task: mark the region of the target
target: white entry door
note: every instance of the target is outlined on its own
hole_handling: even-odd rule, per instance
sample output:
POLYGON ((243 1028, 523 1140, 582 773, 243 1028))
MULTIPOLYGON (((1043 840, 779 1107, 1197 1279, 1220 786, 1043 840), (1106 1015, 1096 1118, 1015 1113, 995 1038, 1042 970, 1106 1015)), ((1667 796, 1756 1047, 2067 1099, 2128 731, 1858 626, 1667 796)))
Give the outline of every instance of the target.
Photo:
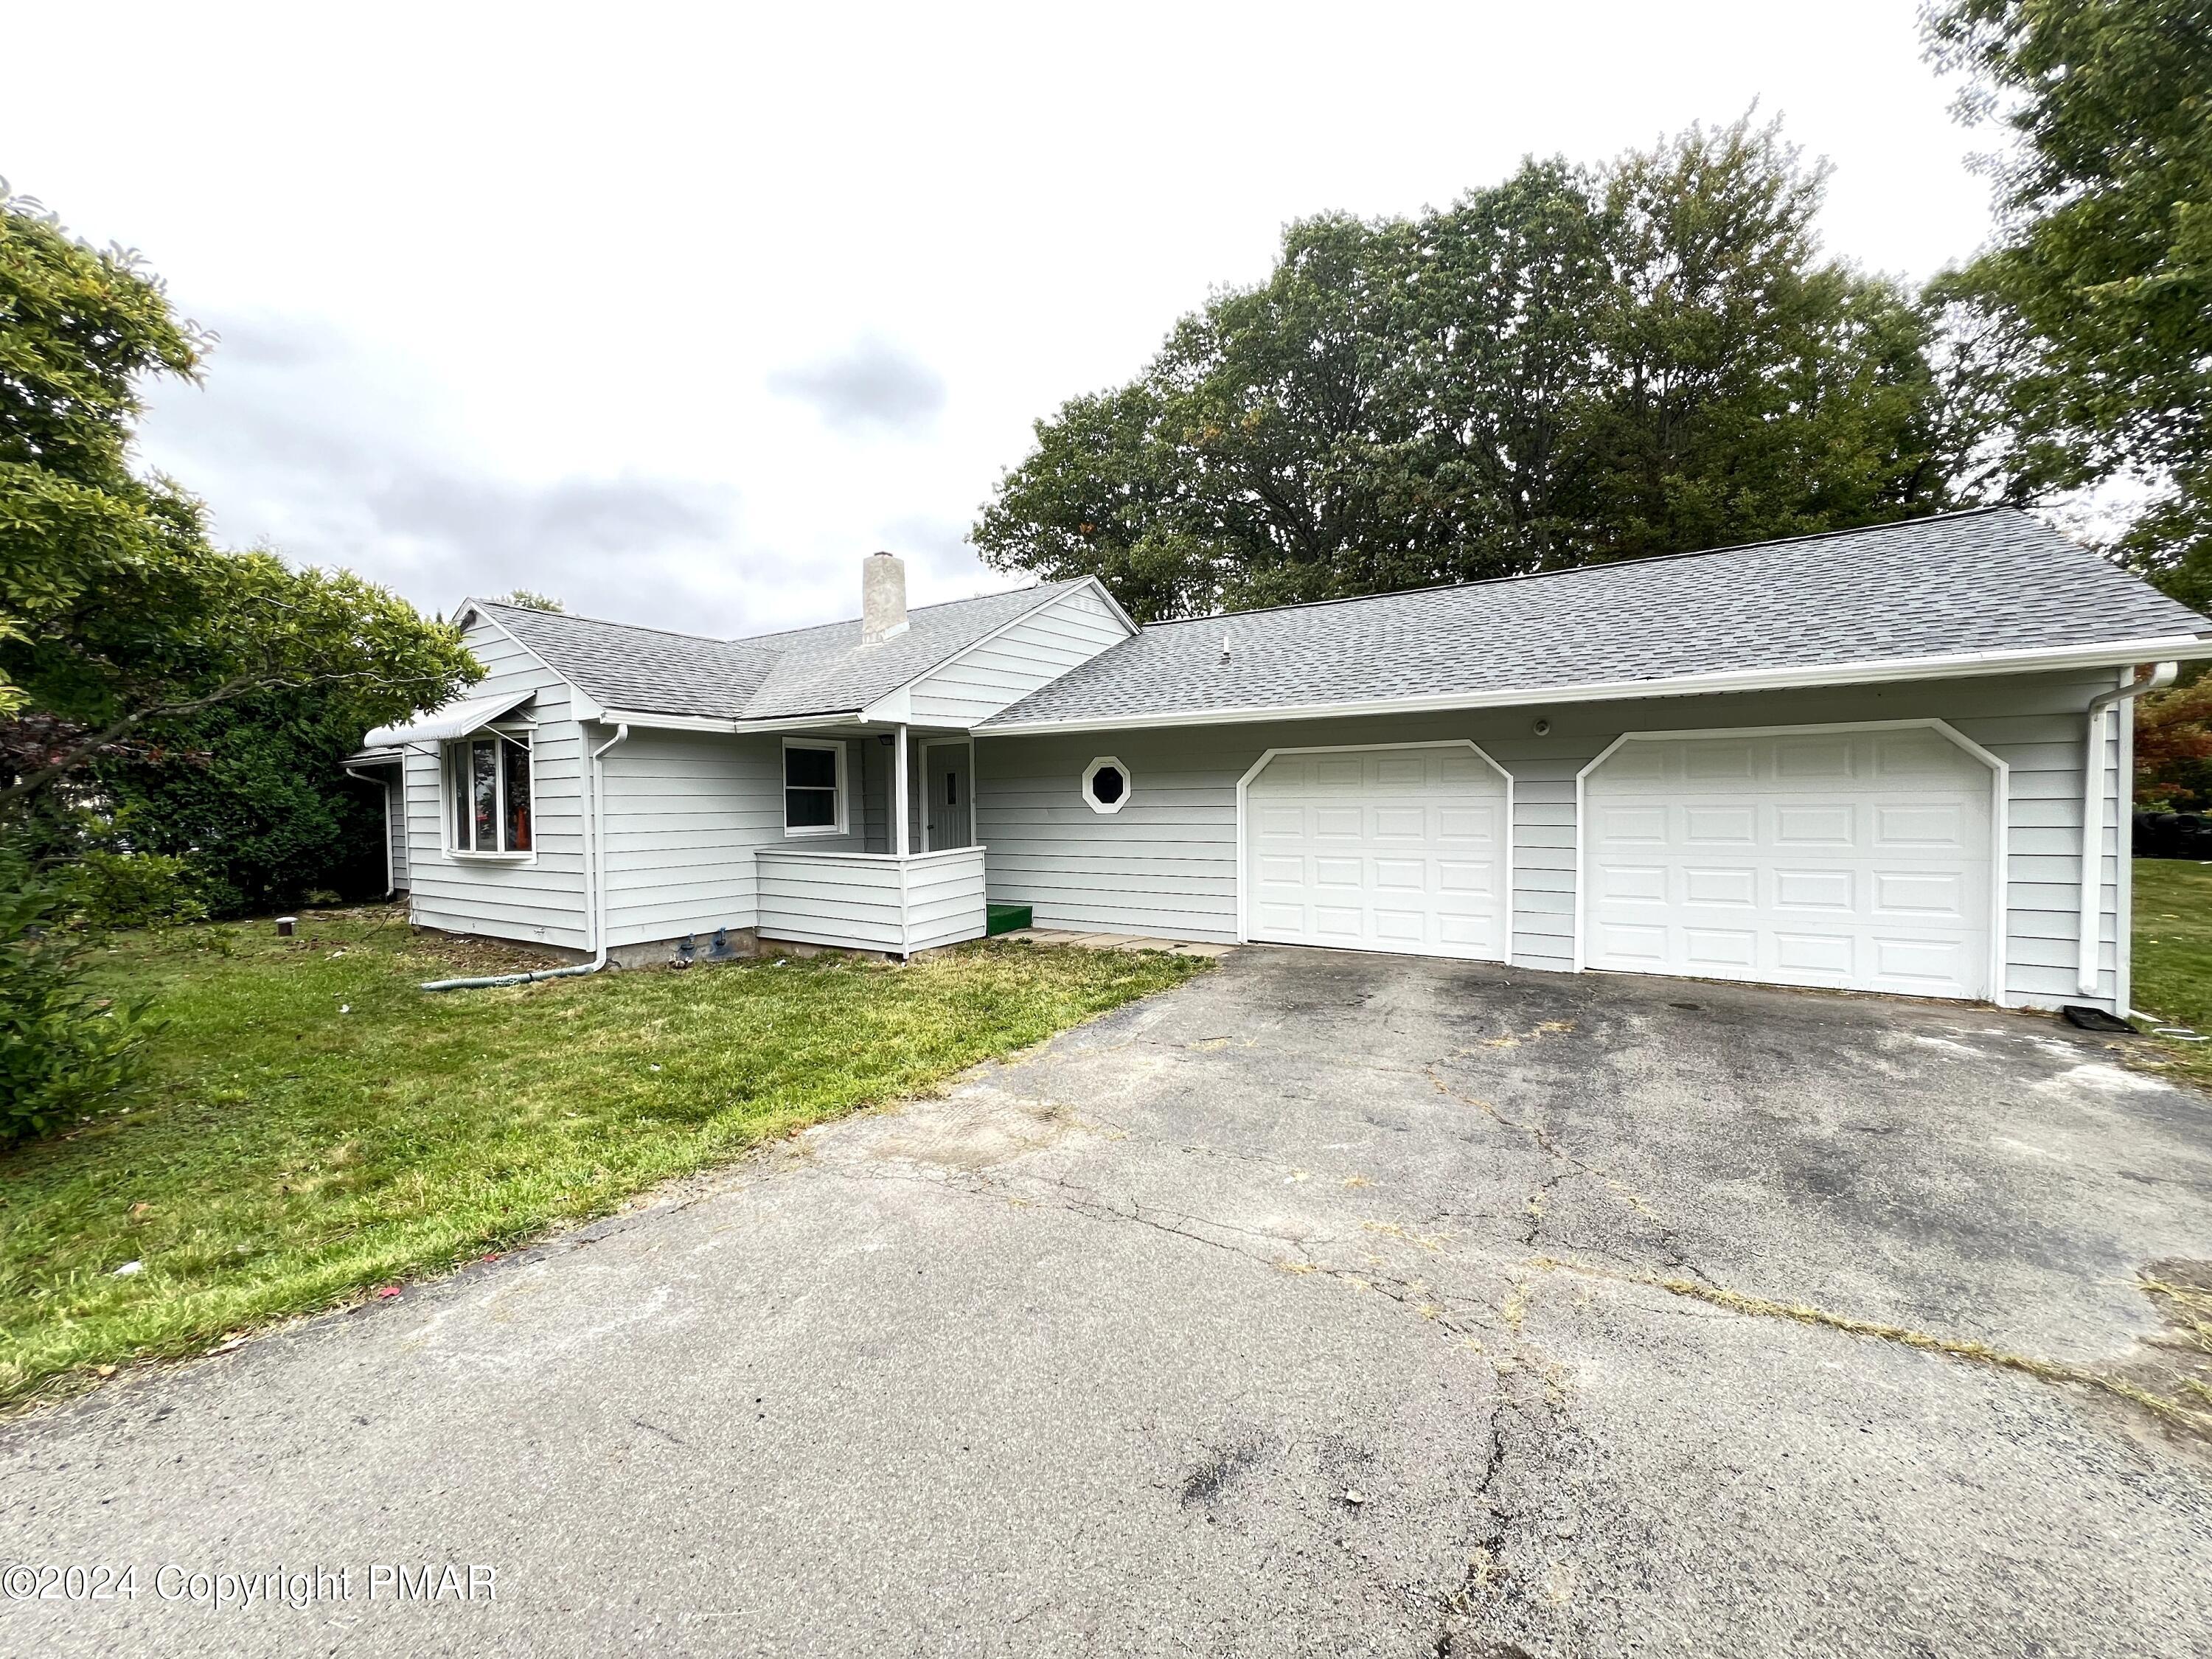
POLYGON ((925 792, 923 851, 939 851, 972 845, 971 750, 967 741, 952 742, 926 742, 921 746, 924 760, 921 768, 925 792))
POLYGON ((1503 961, 1507 944, 1508 795, 1504 777, 1468 744, 1287 752, 1273 757, 1246 786, 1243 872, 1247 937, 1254 940, 1503 961))
POLYGON ((1993 773, 1988 765, 1930 727, 1629 739, 1584 780, 1583 944, 1586 967, 1966 999, 1989 995, 1991 949, 1993 773))

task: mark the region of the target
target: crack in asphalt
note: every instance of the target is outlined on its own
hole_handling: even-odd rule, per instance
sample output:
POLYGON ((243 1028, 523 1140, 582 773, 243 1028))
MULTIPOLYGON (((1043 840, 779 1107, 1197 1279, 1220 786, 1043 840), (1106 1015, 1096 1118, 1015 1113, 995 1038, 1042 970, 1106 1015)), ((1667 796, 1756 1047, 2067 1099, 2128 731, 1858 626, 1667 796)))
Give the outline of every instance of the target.
POLYGON ((1595 1180, 1656 1234, 1656 1243, 1665 1256, 1663 1265, 1710 1285, 1712 1282, 1699 1267, 1689 1260, 1676 1228, 1662 1219, 1638 1192, 1610 1170, 1575 1155, 1562 1144, 1556 1132, 1540 1122, 1509 1116, 1489 1100, 1454 1087, 1443 1076, 1442 1068, 1455 1060, 1468 1057, 1473 1051, 1462 1048, 1425 1067, 1425 1074, 1438 1092, 1480 1110, 1503 1127, 1525 1136, 1558 1167, 1542 1178, 1528 1200, 1528 1224, 1519 1243, 1531 1249, 1538 1243, 1553 1194, 1568 1181, 1578 1177, 1595 1180))
MULTIPOLYGON (((1446 1224, 1488 1221, 1530 1256, 1542 1249, 1559 1191, 1575 1181, 1595 1181, 1641 1224, 1643 1249, 1594 1250, 1635 1274, 1649 1267, 1710 1290, 1712 1281, 1689 1257, 1678 1230, 1660 1218, 1627 1182, 1569 1147, 1560 1127, 1510 1114, 1454 1085, 1443 1068, 1480 1050, 1462 1049, 1407 1073, 1528 1141, 1546 1162, 1520 1212, 1438 1209, 1413 1224, 1363 1222, 1357 1236, 1322 1229, 1273 1230, 1105 1192, 1066 1170, 1038 1166, 1056 1140, 1023 1146, 1004 1162, 933 1166, 898 1152, 899 1170, 883 1155, 808 1167, 823 1176, 907 1181, 965 1196, 1051 1208, 1101 1224, 1125 1224, 1296 1276, 1330 1279, 1345 1288, 1371 1291, 1471 1352, 1491 1372, 1492 1401, 1481 1427, 1482 1463, 1465 1497, 1478 1513, 1457 1579, 1422 1593, 1434 1606, 1436 1659, 1526 1659, 1526 1651, 1498 1632, 1537 1588, 1507 1561, 1526 1525, 1508 1498, 1508 1474, 1526 1459, 1540 1465, 1560 1433, 1571 1431, 1564 1378, 1523 1327, 1545 1259, 1501 1261, 1497 1249, 1447 1249, 1459 1237, 1446 1224), (1424 1251, 1462 1282, 1442 1286, 1374 1253, 1387 1240, 1424 1251), (1468 1271, 1500 1280, 1488 1291, 1463 1282, 1468 1271)), ((1160 1135, 1091 1109, 1061 1118, 1070 1129, 1176 1158, 1230 1164, 1261 1175, 1304 1175, 1287 1160, 1255 1150, 1160 1135)), ((1134 1032, 1113 1048, 1161 1047, 1163 1060, 1185 1059, 1188 1046, 1134 1032)), ((1035 1115, 1053 1103, 994 1090, 1006 1103, 1035 1115)), ((1314 1198, 1335 1188, 1332 1182, 1311 1189, 1314 1198)), ((988 1115, 998 1102, 977 1102, 988 1115)))
POLYGON ((1644 1273, 1600 1268, 1581 1262, 1539 1256, 1529 1264, 1540 1270, 1565 1272, 1640 1285, 1711 1304, 1735 1315, 1784 1320, 1933 1353, 1948 1359, 2019 1372, 2048 1383, 2097 1389, 2132 1403, 2173 1429, 2212 1440, 2212 1413, 2156 1393, 2129 1379, 2096 1368, 2018 1353, 1976 1340, 1954 1338, 1840 1314, 1812 1304, 1782 1302, 1704 1282, 1668 1279, 1644 1273))

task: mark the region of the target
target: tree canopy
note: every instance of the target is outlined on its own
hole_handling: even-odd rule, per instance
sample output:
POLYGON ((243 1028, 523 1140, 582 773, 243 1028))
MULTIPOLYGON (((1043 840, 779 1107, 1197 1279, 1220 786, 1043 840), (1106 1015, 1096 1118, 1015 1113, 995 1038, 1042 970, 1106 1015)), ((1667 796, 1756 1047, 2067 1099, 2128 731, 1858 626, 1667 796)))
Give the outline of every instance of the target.
POLYGON ((2001 221, 1997 241, 1954 280, 1957 295, 2014 337, 2014 368, 2002 384, 2004 420, 2022 449, 2039 446, 2079 483, 2118 480, 2136 500, 2118 551, 2178 597, 2201 607, 2212 601, 2212 18, 2202 0, 1954 0, 1929 9, 1929 51, 1939 66, 1968 78, 1960 112, 2009 131, 2010 149, 1989 159, 2001 221))
POLYGON ((557 613, 564 611, 564 605, 559 599, 526 588, 517 587, 497 598, 499 602, 525 609, 557 613))
POLYGON ((1826 179, 1769 126, 1745 119, 1717 131, 1700 128, 1599 168, 1532 159, 1505 181, 1409 220, 1320 216, 1288 226, 1273 271, 1255 289, 1224 291, 1179 322, 1146 371, 1125 386, 1075 398, 1035 427, 1035 450, 1004 476, 971 535, 993 565, 1055 577, 1097 573, 1140 620, 1512 574, 1863 524, 2025 491, 2022 471, 1988 465, 1993 400, 1982 360, 1940 339, 1941 307, 1820 253, 1814 231, 1826 179))
MULTIPOLYGON (((92 249, 70 237, 35 202, 11 196, 0 180, 0 640, 21 643, 101 582, 171 562, 200 532, 197 510, 173 486, 137 477, 128 465, 132 430, 142 409, 137 382, 147 374, 198 375, 205 339, 173 315, 160 284, 127 252, 92 249)), ((0 678, 0 714, 21 705, 22 688, 0 678)))
POLYGON ((161 286, 128 253, 86 248, 35 204, 0 193, 0 814, 48 856, 104 842, 190 856, 228 902, 295 896, 343 860, 360 789, 337 763, 362 731, 443 701, 480 672, 449 624, 421 617, 402 599, 349 573, 295 568, 270 550, 227 551, 210 543, 200 504, 173 482, 134 472, 131 448, 146 376, 198 374, 210 341, 173 315, 161 286))

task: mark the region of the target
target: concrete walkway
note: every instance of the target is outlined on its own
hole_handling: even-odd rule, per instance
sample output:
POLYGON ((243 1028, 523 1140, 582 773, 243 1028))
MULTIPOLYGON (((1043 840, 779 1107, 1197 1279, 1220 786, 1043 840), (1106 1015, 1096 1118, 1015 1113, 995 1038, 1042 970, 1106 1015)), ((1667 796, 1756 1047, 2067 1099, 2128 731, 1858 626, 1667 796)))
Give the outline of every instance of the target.
POLYGON ((1166 937, 1105 932, 1087 933, 1031 927, 999 936, 1009 941, 1101 950, 1160 951, 1170 954, 1219 959, 1231 954, 1237 946, 1210 942, 1178 939, 1166 937))

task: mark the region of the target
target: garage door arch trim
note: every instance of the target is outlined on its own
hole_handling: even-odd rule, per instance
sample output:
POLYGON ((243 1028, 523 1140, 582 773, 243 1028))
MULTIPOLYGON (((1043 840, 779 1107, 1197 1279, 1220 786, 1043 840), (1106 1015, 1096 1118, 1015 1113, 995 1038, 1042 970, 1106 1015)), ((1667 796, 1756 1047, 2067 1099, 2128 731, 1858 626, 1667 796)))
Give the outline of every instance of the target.
POLYGON ((1586 911, 1589 882, 1586 842, 1588 780, 1618 751, 1632 742, 1711 738, 1747 738, 1911 730, 1931 731, 1987 768, 1991 775, 1990 829, 1990 959, 1986 967, 1990 1000, 2001 1006, 2010 1006, 2005 973, 2008 954, 2007 878, 2008 763, 1940 718, 1923 718, 1861 722, 1828 722, 1763 726, 1732 726, 1622 732, 1577 773, 1575 784, 1574 852, 1573 968, 1583 971, 1587 950, 1586 911))
POLYGON ((1471 738, 1406 742, 1270 747, 1240 776, 1236 787, 1236 937, 1240 943, 1250 943, 1248 919, 1247 826, 1249 787, 1274 760, 1284 756, 1462 749, 1469 751, 1499 777, 1503 789, 1502 883, 1501 902, 1504 950, 1500 960, 1511 959, 1514 914, 1514 775, 1471 738))

